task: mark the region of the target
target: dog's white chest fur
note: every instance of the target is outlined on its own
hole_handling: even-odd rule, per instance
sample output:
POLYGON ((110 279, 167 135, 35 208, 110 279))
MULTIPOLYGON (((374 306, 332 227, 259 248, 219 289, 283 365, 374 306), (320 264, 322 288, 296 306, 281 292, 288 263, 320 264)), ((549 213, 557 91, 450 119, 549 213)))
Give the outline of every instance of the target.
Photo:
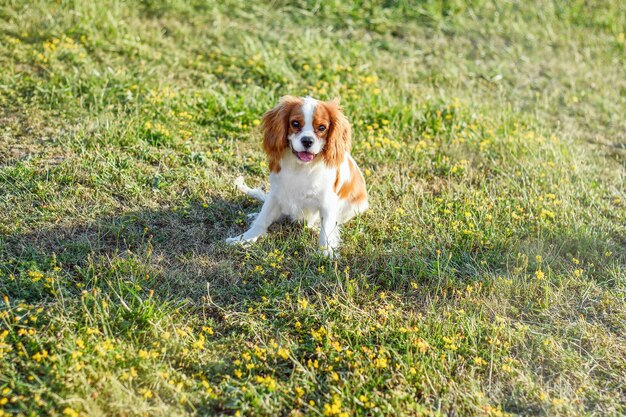
POLYGON ((320 208, 332 197, 332 186, 335 182, 336 170, 328 168, 322 163, 314 164, 307 166, 300 164, 293 158, 284 158, 280 172, 270 174, 270 195, 275 197, 282 213, 295 220, 304 220, 311 224, 317 222, 320 208))

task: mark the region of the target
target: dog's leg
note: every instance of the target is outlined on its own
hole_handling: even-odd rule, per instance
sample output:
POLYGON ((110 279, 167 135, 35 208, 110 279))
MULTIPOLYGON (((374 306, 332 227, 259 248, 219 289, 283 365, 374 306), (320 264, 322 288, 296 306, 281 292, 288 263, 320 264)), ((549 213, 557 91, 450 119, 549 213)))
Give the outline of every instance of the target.
POLYGON ((226 239, 226 243, 233 244, 242 244, 255 242, 258 238, 266 233, 269 226, 279 218, 281 213, 277 202, 275 198, 269 197, 263 205, 261 210, 248 231, 238 236, 226 239))
POLYGON ((319 244, 321 249, 325 256, 332 258, 336 258, 338 255, 338 250, 340 242, 339 227, 337 220, 337 209, 334 205, 333 207, 324 207, 320 210, 321 218, 321 228, 319 236, 319 244))
POLYGON ((246 185, 242 176, 240 176, 235 179, 234 183, 237 189, 252 198, 260 201, 264 203, 268 195, 259 188, 252 189, 246 185))

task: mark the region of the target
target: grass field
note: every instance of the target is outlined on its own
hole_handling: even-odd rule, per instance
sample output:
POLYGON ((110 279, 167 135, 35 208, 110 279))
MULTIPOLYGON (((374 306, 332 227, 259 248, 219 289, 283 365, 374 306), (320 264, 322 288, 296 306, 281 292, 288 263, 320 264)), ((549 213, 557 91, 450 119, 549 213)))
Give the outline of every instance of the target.
POLYGON ((157 415, 315 416, 626 415, 626 39, 626 4, 620 0, 496 1, 479 0, 315 1, 49 1, 4 0, 0 2, 0 297, 0 416, 157 415), (297 225, 277 224, 259 244, 248 248, 229 247, 222 240, 246 229, 247 214, 258 210, 258 204, 234 190, 233 179, 242 174, 250 185, 267 185, 268 170, 260 144, 259 120, 285 94, 340 98, 354 131, 352 153, 365 173, 372 209, 343 228, 341 258, 334 262, 319 255, 316 234, 297 225))

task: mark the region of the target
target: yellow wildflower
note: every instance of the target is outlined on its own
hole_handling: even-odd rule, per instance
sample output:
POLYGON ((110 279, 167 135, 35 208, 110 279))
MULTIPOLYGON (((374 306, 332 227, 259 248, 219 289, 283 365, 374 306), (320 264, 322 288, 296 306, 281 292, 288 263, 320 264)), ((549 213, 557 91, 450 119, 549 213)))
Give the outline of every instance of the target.
POLYGON ((289 356, 289 352, 285 349, 283 348, 279 348, 277 352, 277 355, 286 360, 289 356))

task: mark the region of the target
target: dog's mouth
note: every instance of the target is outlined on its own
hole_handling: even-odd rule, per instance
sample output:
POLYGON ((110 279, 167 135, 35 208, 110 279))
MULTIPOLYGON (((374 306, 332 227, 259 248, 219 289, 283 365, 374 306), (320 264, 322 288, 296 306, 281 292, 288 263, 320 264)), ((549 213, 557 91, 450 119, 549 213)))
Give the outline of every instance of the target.
POLYGON ((294 155, 301 161, 306 163, 310 162, 315 158, 316 154, 304 151, 301 152, 293 151, 294 155))

